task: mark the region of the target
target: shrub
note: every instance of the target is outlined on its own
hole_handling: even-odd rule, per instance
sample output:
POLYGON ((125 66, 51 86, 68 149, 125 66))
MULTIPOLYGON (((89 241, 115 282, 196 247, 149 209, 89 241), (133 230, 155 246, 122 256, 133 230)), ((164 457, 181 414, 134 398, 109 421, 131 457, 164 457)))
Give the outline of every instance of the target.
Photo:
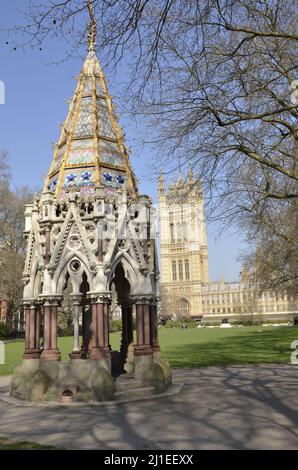
POLYGON ((197 325, 196 321, 194 319, 190 318, 186 318, 184 319, 183 319, 181 323, 182 323, 186 324, 187 328, 195 328, 197 325))
POLYGON ((293 318, 293 323, 295 327, 298 327, 298 315, 295 315, 293 318))
POLYGON ((17 337, 17 331, 11 328, 8 324, 4 323, 0 323, 0 339, 4 339, 15 338, 17 337))
POLYGON ((166 321, 166 322, 164 326, 166 328, 181 328, 181 322, 177 320, 170 320, 166 321))
POLYGON ((122 329, 122 320, 111 320, 109 326, 109 331, 112 332, 121 331, 122 329))
POLYGON ((167 320, 164 326, 166 328, 175 328, 182 329, 182 325, 184 324, 188 328, 195 328, 197 325, 194 319, 190 318, 185 318, 187 319, 177 320, 167 320))
MULTIPOLYGON (((110 320, 109 325, 109 331, 112 332, 117 332, 122 330, 122 320, 118 319, 120 320, 110 320)), ((133 322, 132 320, 133 326, 133 330, 136 330, 136 319, 133 315, 133 322)))
MULTIPOLYGON (((59 327, 57 329, 57 335, 60 337, 64 337, 73 336, 74 333, 73 326, 69 326, 65 328, 59 327)), ((81 335, 81 332, 80 333, 81 335)))

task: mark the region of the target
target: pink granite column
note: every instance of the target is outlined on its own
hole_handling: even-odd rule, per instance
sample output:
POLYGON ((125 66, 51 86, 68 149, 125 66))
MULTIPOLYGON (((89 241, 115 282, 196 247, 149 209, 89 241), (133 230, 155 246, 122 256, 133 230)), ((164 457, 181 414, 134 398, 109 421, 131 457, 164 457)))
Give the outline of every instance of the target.
POLYGON ((103 305, 103 320, 104 332, 103 336, 104 338, 103 353, 106 358, 110 358, 109 338, 109 306, 110 304, 108 299, 106 299, 106 301, 103 305))
POLYGON ((53 297, 44 297, 44 348, 41 355, 41 360, 45 360, 60 361, 61 357, 60 353, 57 347, 57 322, 58 308, 61 298, 57 296, 53 297))
POLYGON ((158 340, 158 328, 157 307, 157 303, 153 301, 150 305, 150 341, 152 348, 153 352, 160 352, 160 348, 158 340))
POLYGON ((109 341, 109 304, 110 300, 108 296, 97 294, 99 295, 93 295, 89 297, 91 298, 92 318, 92 347, 90 357, 92 359, 97 359, 110 358, 109 341))
POLYGON ((135 355, 152 355, 152 350, 150 338, 150 320, 149 299, 145 298, 141 298, 136 300, 136 308, 137 330, 137 344, 135 350, 135 355))
POLYGON ((24 301, 25 313, 25 348, 23 358, 26 359, 32 359, 39 358, 41 353, 40 342, 40 307, 37 300, 30 301, 24 301))

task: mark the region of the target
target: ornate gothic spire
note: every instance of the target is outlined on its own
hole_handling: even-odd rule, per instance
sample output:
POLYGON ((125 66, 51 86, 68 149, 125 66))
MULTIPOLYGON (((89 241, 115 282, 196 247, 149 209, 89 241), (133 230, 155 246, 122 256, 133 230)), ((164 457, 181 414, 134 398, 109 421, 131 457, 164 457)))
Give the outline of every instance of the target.
POLYGON ((173 180, 173 179, 172 175, 170 178, 169 185, 169 191, 174 191, 175 187, 175 184, 173 180))
POLYGON ((177 189, 181 189, 184 185, 184 181, 180 170, 179 168, 179 173, 177 182, 176 187, 177 189))
POLYGON ((189 165, 187 177, 187 182, 188 184, 193 185, 194 183, 194 177, 192 169, 193 168, 189 165))
POLYGON ((160 173, 158 180, 158 191, 159 195, 165 194, 166 190, 166 182, 164 174, 162 169, 161 168, 160 173))
POLYGON ((60 138, 55 148, 53 159, 48 176, 45 181, 44 192, 50 192, 60 199, 72 186, 83 195, 91 195, 97 187, 109 192, 121 191, 124 186, 133 197, 138 191, 135 177, 130 164, 128 152, 125 145, 122 132, 117 121, 111 97, 107 89, 105 77, 94 49, 95 45, 96 27, 91 0, 88 4, 90 19, 88 53, 79 76, 77 88, 70 102, 68 115, 62 127, 60 138))

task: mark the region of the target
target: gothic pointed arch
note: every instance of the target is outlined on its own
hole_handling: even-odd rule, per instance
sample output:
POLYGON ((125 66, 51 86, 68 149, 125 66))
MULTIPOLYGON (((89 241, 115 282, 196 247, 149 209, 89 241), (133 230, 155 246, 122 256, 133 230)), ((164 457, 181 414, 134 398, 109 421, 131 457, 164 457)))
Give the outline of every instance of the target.
POLYGON ((66 274, 68 273, 73 286, 73 287, 77 293, 80 291, 80 287, 82 280, 83 272, 86 275, 88 284, 92 286, 92 280, 90 274, 90 267, 87 259, 82 252, 76 252, 74 253, 68 253, 64 258, 59 269, 55 272, 53 280, 54 282, 54 294, 62 294, 63 290, 63 283, 65 279, 66 274))

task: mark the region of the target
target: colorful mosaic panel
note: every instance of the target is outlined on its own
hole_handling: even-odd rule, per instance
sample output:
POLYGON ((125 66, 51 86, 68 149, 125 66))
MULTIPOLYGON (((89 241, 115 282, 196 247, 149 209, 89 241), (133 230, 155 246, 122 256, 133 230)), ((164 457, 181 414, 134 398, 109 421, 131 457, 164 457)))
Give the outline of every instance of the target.
POLYGON ((102 99, 98 99, 98 116, 99 134, 104 137, 116 138, 116 136, 112 125, 111 118, 110 114, 108 110, 106 101, 102 99))
POLYGON ((74 149, 76 150, 71 150, 68 155, 67 162, 69 164, 93 163, 93 150, 91 149, 74 149))
POLYGON ((64 181, 64 187, 68 187, 73 185, 78 186, 93 186, 94 184, 94 178, 93 169, 86 169, 82 170, 67 170, 65 174, 64 181))
POLYGON ((58 170, 60 166, 65 153, 66 147, 66 145, 62 145, 64 146, 62 147, 58 150, 54 164, 53 171, 54 171, 58 170))
POLYGON ((104 163, 106 163, 117 166, 123 166, 124 164, 124 160, 119 150, 119 147, 117 143, 108 141, 100 140, 99 147, 99 154, 100 160, 104 163))
POLYGON ((96 60, 95 63, 94 69, 94 73, 97 77, 98 76, 101 74, 101 71, 98 60, 96 60))
POLYGON ((101 174, 101 179, 102 183, 106 186, 117 188, 119 188, 125 185, 126 183, 126 176, 122 174, 113 171, 107 170, 101 174))
POLYGON ((89 79, 86 79, 83 89, 83 96, 86 95, 91 95, 93 91, 93 80, 91 78, 87 78, 89 79))
POLYGON ((105 95, 104 94, 104 93, 99 80, 96 80, 96 86, 97 94, 101 96, 105 95))
POLYGON ((71 127, 73 122, 73 115, 74 105, 74 101, 72 100, 69 105, 68 115, 69 117, 67 124, 65 124, 66 129, 69 130, 70 130, 71 127))
POLYGON ((58 180, 58 176, 55 176, 50 179, 48 184, 47 189, 50 192, 54 192, 56 188, 58 180))
POLYGON ((78 117, 74 134, 76 137, 87 135, 93 135, 93 120, 92 103, 92 99, 90 98, 82 98, 78 117))
POLYGON ((119 153, 119 146, 117 142, 113 142, 105 140, 101 140, 100 143, 100 150, 103 151, 110 151, 114 153, 119 153))
POLYGON ((123 157, 119 154, 105 152, 101 152, 100 155, 100 161, 104 163, 109 164, 116 166, 123 166, 124 164, 123 157))
POLYGON ((74 140, 72 141, 70 149, 72 150, 77 149, 93 148, 93 143, 94 143, 93 139, 85 139, 81 140, 74 140))

